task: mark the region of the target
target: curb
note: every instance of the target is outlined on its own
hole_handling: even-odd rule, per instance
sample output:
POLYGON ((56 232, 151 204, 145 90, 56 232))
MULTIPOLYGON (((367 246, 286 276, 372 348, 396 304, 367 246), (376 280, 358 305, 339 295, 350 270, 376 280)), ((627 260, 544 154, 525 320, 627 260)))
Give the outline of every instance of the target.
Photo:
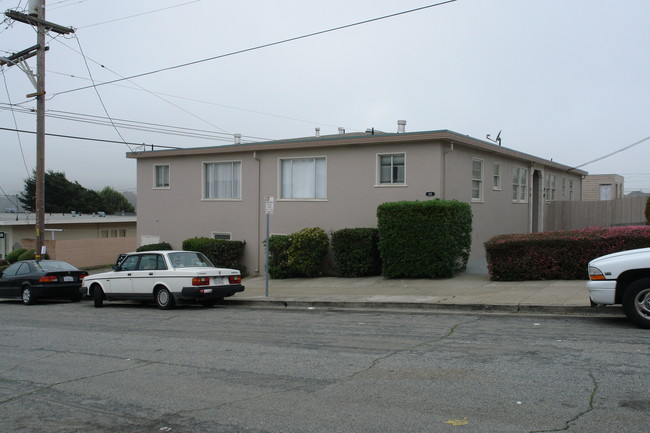
POLYGON ((545 305, 503 305, 481 304, 454 304, 410 302, 383 302, 361 301, 313 301, 289 299, 258 300, 244 299, 228 299, 219 305, 232 307, 251 308, 286 309, 317 309, 340 310, 373 310, 413 312, 434 312, 438 311, 459 312, 489 313, 570 315, 593 316, 622 316, 623 312, 621 306, 567 306, 545 305))

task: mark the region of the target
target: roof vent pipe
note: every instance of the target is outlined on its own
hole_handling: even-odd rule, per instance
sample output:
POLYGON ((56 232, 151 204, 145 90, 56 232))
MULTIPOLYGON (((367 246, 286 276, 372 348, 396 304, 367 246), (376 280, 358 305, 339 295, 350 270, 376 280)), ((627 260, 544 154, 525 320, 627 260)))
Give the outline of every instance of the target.
POLYGON ((320 137, 320 129, 321 128, 317 127, 315 129, 315 135, 316 137, 320 137))
POLYGON ((397 132, 400 133, 405 133, 406 120, 397 120, 398 128, 397 132))
POLYGON ((339 127, 338 130, 339 134, 345 134, 345 128, 341 127, 339 127))
POLYGON ((234 135, 234 144, 241 144, 241 139, 242 135, 238 133, 237 133, 235 134, 234 135))

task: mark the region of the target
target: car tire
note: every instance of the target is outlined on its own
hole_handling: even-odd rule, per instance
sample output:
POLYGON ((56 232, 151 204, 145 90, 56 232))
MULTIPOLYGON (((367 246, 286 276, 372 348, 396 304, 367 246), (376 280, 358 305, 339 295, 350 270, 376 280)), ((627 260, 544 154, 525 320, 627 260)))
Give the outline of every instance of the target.
POLYGON ((21 294, 22 301, 24 305, 33 305, 35 302, 35 300, 30 287, 24 287, 21 294))
POLYGON ((172 309, 175 305, 175 301, 173 296, 170 291, 166 288, 159 288, 155 293, 155 298, 156 304, 159 309, 167 310, 172 309))
POLYGON ((650 329, 650 278, 643 278, 633 282, 627 289, 624 294, 622 303, 624 311, 629 320, 638 326, 645 329, 650 329))
POLYGON ((93 295, 94 305, 95 308, 99 308, 103 307, 103 303, 104 297, 103 290, 98 286, 97 285, 94 289, 93 295))

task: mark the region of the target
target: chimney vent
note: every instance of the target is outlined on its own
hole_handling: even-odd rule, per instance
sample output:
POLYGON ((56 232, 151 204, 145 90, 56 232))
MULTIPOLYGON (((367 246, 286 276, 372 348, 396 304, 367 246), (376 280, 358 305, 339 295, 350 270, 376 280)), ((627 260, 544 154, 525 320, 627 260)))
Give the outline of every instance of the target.
POLYGON ((321 128, 317 127, 315 129, 315 135, 316 137, 320 137, 320 129, 321 128))
POLYGON ((339 134, 345 134, 345 128, 341 127, 338 128, 339 134))
POLYGON ((405 133, 406 120, 397 120, 398 128, 397 132, 400 133, 405 133))
POLYGON ((237 133, 235 134, 234 135, 234 144, 241 144, 241 137, 242 135, 238 133, 237 133))

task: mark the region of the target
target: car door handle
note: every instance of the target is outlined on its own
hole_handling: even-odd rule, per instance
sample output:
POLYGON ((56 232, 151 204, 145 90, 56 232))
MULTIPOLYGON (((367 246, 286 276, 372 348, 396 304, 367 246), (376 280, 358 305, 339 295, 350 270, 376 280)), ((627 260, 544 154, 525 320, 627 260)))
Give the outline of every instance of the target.
POLYGON ((154 274, 155 273, 151 272, 147 275, 153 276, 154 274))
POLYGON ((131 273, 128 273, 127 276, 131 276, 131 273))

